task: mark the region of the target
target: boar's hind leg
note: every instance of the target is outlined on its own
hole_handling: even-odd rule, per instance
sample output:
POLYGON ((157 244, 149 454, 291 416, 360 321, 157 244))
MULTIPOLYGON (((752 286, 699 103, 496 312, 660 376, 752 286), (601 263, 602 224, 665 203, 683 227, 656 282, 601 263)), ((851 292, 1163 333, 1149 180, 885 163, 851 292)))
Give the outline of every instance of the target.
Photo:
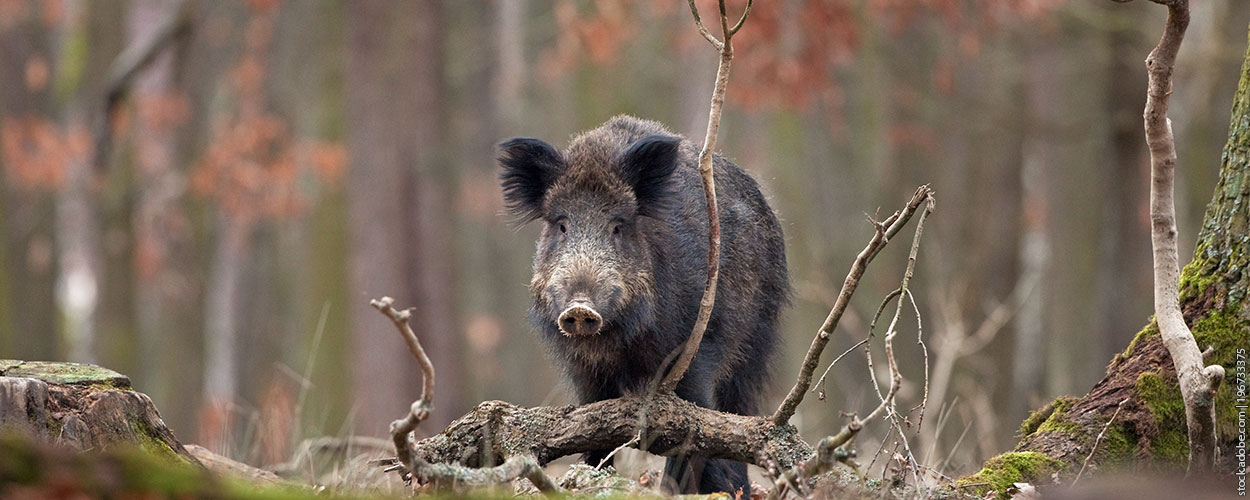
MULTIPOLYGON (((666 460, 664 476, 664 489, 671 493, 702 493, 725 492, 732 495, 734 491, 747 485, 746 466, 742 463, 693 455, 672 456, 666 460)), ((714 389, 709 380, 715 369, 713 356, 703 356, 708 353, 705 348, 695 359, 689 370, 676 389, 677 395, 702 407, 741 413, 742 407, 735 404, 732 409, 725 407, 719 400, 726 386, 735 386, 731 380, 714 389)), ((734 395, 739 404, 754 406, 754 398, 743 399, 734 395)))
POLYGON ((666 459, 664 478, 664 489, 670 493, 678 494, 726 492, 732 496, 739 490, 744 491, 743 498, 747 498, 750 493, 746 464, 725 459, 709 459, 699 456, 679 456, 666 459))
POLYGON ((746 464, 725 459, 710 459, 707 463, 703 471, 698 490, 699 493, 725 492, 734 498, 739 490, 743 492, 741 498, 750 498, 750 491, 746 464))
MULTIPOLYGON (((588 452, 582 454, 581 457, 582 462, 592 467, 598 467, 603 460, 609 455, 612 450, 596 450, 588 452)), ((603 465, 610 466, 614 465, 614 456, 613 459, 610 459, 603 465)))

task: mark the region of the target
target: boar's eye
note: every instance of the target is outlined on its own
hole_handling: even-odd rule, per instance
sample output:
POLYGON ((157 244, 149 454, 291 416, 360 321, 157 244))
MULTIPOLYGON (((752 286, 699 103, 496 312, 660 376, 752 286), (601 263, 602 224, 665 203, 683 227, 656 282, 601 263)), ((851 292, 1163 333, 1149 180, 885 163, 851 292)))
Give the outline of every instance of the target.
POLYGON ((558 226, 561 233, 566 233, 567 231, 567 229, 564 223, 559 223, 558 226))
POLYGON ((615 235, 619 235, 620 233, 620 226, 615 224, 612 228, 612 234, 615 235))

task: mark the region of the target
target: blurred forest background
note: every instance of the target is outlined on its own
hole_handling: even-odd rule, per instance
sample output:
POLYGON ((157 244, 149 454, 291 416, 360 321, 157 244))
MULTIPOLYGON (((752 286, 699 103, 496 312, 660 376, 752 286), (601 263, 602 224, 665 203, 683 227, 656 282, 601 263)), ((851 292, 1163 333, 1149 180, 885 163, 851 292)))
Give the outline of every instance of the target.
MULTIPOLYGON (((415 323, 439 372, 435 415, 419 432, 433 433, 481 400, 500 399, 523 405, 566 403, 570 398, 527 324, 526 309, 535 227, 512 228, 501 212, 493 145, 521 134, 562 146, 570 136, 622 112, 655 119, 696 140, 703 135, 716 60, 681 0, 308 1, 0 0, 0 357, 95 362, 130 375, 180 437, 260 465, 280 461, 306 436, 380 435, 419 393, 419 372, 390 323, 367 300, 389 294, 415 309, 415 323), (149 40, 168 39, 132 76, 120 72, 149 40)), ((791 386, 802 354, 831 304, 853 258, 872 234, 864 214, 885 217, 925 182, 938 196, 914 282, 929 350, 932 390, 916 457, 953 474, 1009 447, 1026 411, 1059 394, 1082 395, 1151 315, 1147 193, 1148 156, 1142 133, 1146 56, 1161 32, 1165 10, 1143 2, 1032 0, 760 0, 739 37, 719 148, 761 180, 784 224, 796 299, 785 317, 785 352, 775 365, 772 404, 791 386)), ((1185 262, 1217 177, 1250 11, 1245 0, 1195 2, 1191 27, 1178 62, 1172 112, 1180 157, 1178 216, 1185 262)), ((849 358, 833 369, 824 400, 803 406, 795 422, 809 439, 836 431, 843 417, 874 402, 863 359, 849 358)), ((907 245, 895 245, 872 266, 830 351, 841 351, 866 334, 871 313, 900 277, 907 245)), ((919 402, 924 360, 908 342, 903 401, 919 402)), ((860 442, 870 454, 885 435, 860 442)))

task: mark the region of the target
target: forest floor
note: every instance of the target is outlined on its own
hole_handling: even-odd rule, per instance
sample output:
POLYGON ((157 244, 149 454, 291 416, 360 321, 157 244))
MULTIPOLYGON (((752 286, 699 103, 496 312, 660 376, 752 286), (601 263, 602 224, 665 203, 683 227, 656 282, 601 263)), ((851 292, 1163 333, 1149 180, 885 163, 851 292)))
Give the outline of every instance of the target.
MULTIPOLYGON (((98 452, 85 452, 40 443, 22 435, 11 433, 0 436, 0 499, 70 498, 141 498, 289 500, 304 499, 374 499, 411 498, 413 492, 396 480, 393 474, 378 474, 378 468, 363 460, 343 462, 335 473, 336 484, 315 484, 290 481, 281 483, 259 482, 237 475, 221 475, 189 463, 175 461, 136 449, 120 447, 98 452)), ((1228 480, 1187 482, 1172 478, 1121 478, 1092 480, 1076 488, 1065 485, 1041 485, 1035 493, 1026 488, 1013 496, 1018 499, 1049 498, 1071 499, 1232 498, 1236 495, 1228 480)), ((850 471, 840 469, 817 480, 807 498, 870 499, 958 499, 999 498, 993 495, 973 496, 946 489, 919 490, 904 484, 878 480, 858 481, 850 471)), ((559 481, 569 492, 559 496, 567 498, 666 498, 653 487, 603 470, 579 465, 569 467, 559 481)), ((518 482, 497 488, 442 492, 416 492, 426 498, 468 498, 476 500, 511 499, 539 494, 528 483, 518 482)), ((672 497, 688 500, 730 497, 719 494, 672 497)), ((764 500, 766 492, 762 488, 754 490, 752 500, 764 500)), ((656 476, 643 473, 643 483, 656 476)))

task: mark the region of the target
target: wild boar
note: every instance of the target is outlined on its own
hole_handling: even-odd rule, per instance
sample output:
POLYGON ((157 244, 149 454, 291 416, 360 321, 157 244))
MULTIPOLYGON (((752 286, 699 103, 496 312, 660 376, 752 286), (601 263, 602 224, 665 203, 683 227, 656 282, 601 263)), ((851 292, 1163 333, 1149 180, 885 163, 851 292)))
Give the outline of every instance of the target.
MULTIPOLYGON (((500 179, 508 213, 522 223, 540 220, 543 226, 533 265, 531 321, 548 350, 570 380, 581 404, 644 392, 654 386, 691 333, 705 285, 708 250, 707 206, 697 166, 699 146, 669 131, 656 122, 618 115, 603 125, 575 137, 564 152, 538 139, 516 138, 499 145, 500 179)), ((721 264, 716 302, 700 349, 675 393, 700 406, 743 415, 755 415, 767 381, 770 361, 777 347, 779 314, 790 295, 782 229, 758 186, 747 173, 723 157, 715 155, 714 166, 721 230, 721 264)), ((742 491, 749 496, 745 463, 699 457, 672 457, 666 462, 665 481, 670 490, 688 492, 742 491)), ((588 463, 597 464, 610 449, 585 454, 588 463)))

